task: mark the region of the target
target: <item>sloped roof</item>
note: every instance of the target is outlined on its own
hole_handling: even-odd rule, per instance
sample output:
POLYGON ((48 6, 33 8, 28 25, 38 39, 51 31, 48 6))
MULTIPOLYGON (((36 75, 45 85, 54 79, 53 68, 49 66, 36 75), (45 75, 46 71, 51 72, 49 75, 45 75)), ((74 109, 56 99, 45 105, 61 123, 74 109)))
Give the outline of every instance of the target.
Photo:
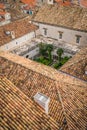
POLYGON ((77 77, 86 81, 87 81, 87 75, 85 73, 85 69, 87 65, 87 48, 85 48, 83 49, 74 56, 72 56, 74 57, 70 59, 67 63, 63 65, 64 66, 60 68, 60 70, 67 73, 77 77))
POLYGON ((5 5, 1 3, 0 4, 0 9, 5 9, 5 5))
MULTIPOLYGON (((11 15, 11 21, 13 21, 13 22, 17 20, 22 19, 28 16, 29 17, 29 15, 20 11, 19 8, 20 7, 15 6, 15 8, 11 8, 13 7, 9 8, 9 12, 11 15), (18 9, 17 10, 17 8, 18 8, 18 9)), ((29 18, 30 20, 31 18, 32 17, 29 18)))
POLYGON ((41 8, 39 10, 34 19, 34 21, 48 24, 56 25, 62 27, 64 27, 72 29, 87 31, 87 8, 83 8, 75 6, 59 6, 56 4, 52 5, 45 5, 41 8))
POLYGON ((36 0, 21 0, 21 2, 22 2, 29 5, 30 7, 34 7, 36 3, 36 0))
POLYGON ((0 15, 5 15, 7 12, 4 11, 0 11, 0 15))
POLYGON ((1 89, 0 98, 0 108, 1 118, 1 123, 0 128, 5 129, 14 129, 18 130, 21 129, 36 130, 45 129, 50 130, 50 129, 54 130, 59 129, 59 125, 51 117, 46 115, 36 103, 29 98, 22 92, 9 81, 4 77, 0 77, 0 91, 1 89))
POLYGON ((5 32, 7 31, 11 31, 9 32, 14 31, 15 35, 15 38, 17 38, 21 37, 26 34, 35 30, 38 29, 37 26, 30 24, 29 21, 28 17, 21 19, 13 22, 0 27, 0 46, 1 46, 11 41, 12 41, 11 35, 6 35, 5 32))
POLYGON ((71 1, 69 0, 63 2, 62 0, 55 0, 59 5, 64 6, 69 6, 73 3, 69 2, 71 1))
POLYGON ((82 5, 82 6, 87 8, 87 0, 80 0, 80 5, 82 5))
MULTIPOLYGON (((53 121, 52 125, 56 126, 53 128, 52 126, 52 130, 56 130, 56 128, 64 128, 64 130, 66 130, 69 128, 70 130, 74 129, 73 130, 79 129, 77 130, 85 130, 86 128, 87 118, 86 113, 87 115, 87 108, 86 110, 87 102, 87 92, 86 94, 87 88, 87 83, 78 79, 74 78, 73 77, 51 68, 41 64, 35 62, 13 54, 6 52, 1 52, 0 55, 0 72, 8 79, 13 83, 15 84, 17 88, 21 90, 33 103, 38 110, 39 112, 40 117, 42 117, 40 113, 41 112, 43 112, 43 115, 47 117, 46 118, 52 119, 53 121), (37 107, 39 106, 33 101, 33 97, 38 91, 48 96, 51 100, 49 106, 49 112, 48 116, 46 115, 45 115, 44 111, 40 108, 37 107), (67 122, 67 125, 64 125, 63 122, 65 118, 67 122)), ((40 128, 45 128, 44 124, 39 122, 40 124, 40 128)), ((44 116, 45 124, 47 123, 50 125, 49 126, 51 127, 51 122, 48 123, 47 121, 44 116)), ((31 105, 31 107, 33 115, 35 111, 34 112, 31 105)), ((41 118, 38 120, 41 121, 41 118)), ((38 116, 37 114, 37 118, 39 118, 38 116)), ((36 120, 36 116, 32 116, 35 117, 36 120)), ((17 92, 14 93, 17 94, 17 92)), ((32 128, 33 130, 33 125, 32 128)))

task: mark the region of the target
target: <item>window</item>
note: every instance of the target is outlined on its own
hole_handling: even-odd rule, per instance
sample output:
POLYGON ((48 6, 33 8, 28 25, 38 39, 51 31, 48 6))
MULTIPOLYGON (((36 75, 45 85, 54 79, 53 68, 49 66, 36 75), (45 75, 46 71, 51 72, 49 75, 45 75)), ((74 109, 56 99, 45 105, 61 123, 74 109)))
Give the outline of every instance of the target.
POLYGON ((62 39, 62 36, 63 32, 59 31, 59 39, 62 39))
POLYGON ((59 39, 62 39, 62 33, 59 33, 59 39))
POLYGON ((80 43, 80 40, 81 36, 80 35, 76 35, 76 43, 80 43))
POLYGON ((29 10, 29 14, 32 15, 33 14, 32 10, 29 10))
POLYGON ((29 14, 29 11, 27 11, 27 14, 29 14))
POLYGON ((42 28, 44 29, 44 35, 47 35, 47 29, 46 28, 42 28))

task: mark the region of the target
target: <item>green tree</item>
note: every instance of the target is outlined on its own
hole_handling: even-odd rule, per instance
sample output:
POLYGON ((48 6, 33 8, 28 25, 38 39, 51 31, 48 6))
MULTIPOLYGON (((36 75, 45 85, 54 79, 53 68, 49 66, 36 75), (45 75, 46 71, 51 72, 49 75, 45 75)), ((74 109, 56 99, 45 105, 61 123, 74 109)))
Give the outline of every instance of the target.
POLYGON ((48 55, 50 61, 52 61, 52 57, 53 45, 51 44, 47 44, 47 48, 46 46, 48 55))
POLYGON ((46 49, 47 51, 46 45, 44 43, 40 43, 39 46, 39 52, 43 57, 46 53, 46 49))
POLYGON ((59 63, 60 61, 61 63, 62 55, 64 52, 62 48, 58 48, 57 52, 58 56, 59 63))

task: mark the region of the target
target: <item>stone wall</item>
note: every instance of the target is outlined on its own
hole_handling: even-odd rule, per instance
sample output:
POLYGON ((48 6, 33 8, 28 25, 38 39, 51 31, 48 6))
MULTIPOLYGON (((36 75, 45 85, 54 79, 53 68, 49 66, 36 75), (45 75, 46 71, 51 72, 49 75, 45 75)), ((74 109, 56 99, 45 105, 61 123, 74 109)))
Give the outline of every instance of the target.
POLYGON ((36 48, 23 55, 23 57, 27 58, 28 57, 30 59, 32 59, 38 55, 39 55, 39 47, 36 47, 36 48))
POLYGON ((34 23, 34 24, 39 26, 40 34, 44 36, 45 37, 49 37, 55 39, 56 39, 61 43, 63 43, 68 44, 66 43, 73 45, 81 47, 86 46, 87 46, 87 32, 75 30, 62 27, 57 27, 59 26, 52 25, 41 23, 34 23), (79 43, 76 43, 76 38, 77 36, 81 36, 80 39, 79 43), (44 29, 48 30, 47 31, 47 35, 44 34, 44 29), (62 39, 59 38, 59 34, 62 33, 62 39))

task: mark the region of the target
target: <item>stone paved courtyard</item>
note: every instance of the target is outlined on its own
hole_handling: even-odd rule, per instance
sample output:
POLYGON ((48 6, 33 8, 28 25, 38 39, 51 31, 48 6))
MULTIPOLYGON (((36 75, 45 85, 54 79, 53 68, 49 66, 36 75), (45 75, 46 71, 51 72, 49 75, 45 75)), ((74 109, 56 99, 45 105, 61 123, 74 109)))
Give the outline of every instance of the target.
MULTIPOLYGON (((42 36, 38 36, 35 38, 31 39, 31 41, 27 41, 20 46, 16 47, 18 48, 13 48, 13 49, 9 51, 11 52, 21 56, 25 56, 24 55, 38 47, 38 46, 42 41, 42 43, 53 44, 54 48, 54 51, 51 53, 54 55, 56 55, 56 52, 58 48, 62 48, 64 51, 64 56, 74 56, 72 55, 76 54, 76 51, 77 53, 80 49, 79 50, 78 46, 74 46, 69 44, 63 43, 64 42, 61 43, 58 41, 54 39, 48 38, 42 36)), ((37 51, 37 55, 39 52, 40 51, 37 51)))

